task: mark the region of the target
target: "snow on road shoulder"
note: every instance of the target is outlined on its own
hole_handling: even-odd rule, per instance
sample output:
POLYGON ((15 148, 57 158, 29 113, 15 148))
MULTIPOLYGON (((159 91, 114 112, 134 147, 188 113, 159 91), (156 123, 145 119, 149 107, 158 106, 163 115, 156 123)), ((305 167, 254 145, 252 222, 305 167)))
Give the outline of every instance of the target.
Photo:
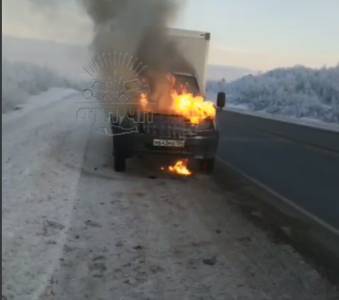
POLYGON ((76 104, 77 98, 70 95, 75 92, 56 89, 34 97, 32 107, 26 113, 23 122, 19 122, 14 118, 10 125, 3 128, 2 150, 2 242, 3 294, 9 299, 37 299, 34 295, 38 292, 40 287, 46 285, 46 281, 50 280, 50 270, 54 271, 54 266, 63 244, 63 236, 67 229, 72 211, 76 188, 88 134, 88 128, 84 122, 75 122, 76 104), (65 159, 72 162, 73 168, 68 169, 58 161, 65 159), (43 114, 37 107, 45 107, 43 114), (63 102, 62 97, 71 97, 63 102), (49 101, 50 105, 44 105, 49 101))

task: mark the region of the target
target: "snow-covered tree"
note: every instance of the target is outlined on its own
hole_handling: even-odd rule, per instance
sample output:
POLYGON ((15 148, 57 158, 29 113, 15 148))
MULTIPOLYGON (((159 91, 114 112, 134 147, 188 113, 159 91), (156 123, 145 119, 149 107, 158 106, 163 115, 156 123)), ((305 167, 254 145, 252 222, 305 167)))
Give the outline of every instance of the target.
POLYGON ((53 69, 49 68, 47 64, 43 67, 31 64, 20 62, 12 62, 2 58, 2 111, 3 113, 13 109, 17 105, 22 103, 31 95, 35 95, 48 90, 51 88, 68 88, 77 90, 81 90, 82 86, 80 82, 79 83, 62 76, 53 69))
POLYGON ((215 95, 220 91, 226 91, 228 98, 228 105, 246 107, 252 111, 263 112, 299 118, 312 118, 326 122, 339 123, 339 64, 338 66, 329 68, 324 66, 320 69, 313 69, 300 66, 296 66, 292 68, 280 68, 261 74, 255 75, 248 75, 240 79, 229 83, 221 81, 209 81, 208 86, 210 99, 215 99, 215 95))

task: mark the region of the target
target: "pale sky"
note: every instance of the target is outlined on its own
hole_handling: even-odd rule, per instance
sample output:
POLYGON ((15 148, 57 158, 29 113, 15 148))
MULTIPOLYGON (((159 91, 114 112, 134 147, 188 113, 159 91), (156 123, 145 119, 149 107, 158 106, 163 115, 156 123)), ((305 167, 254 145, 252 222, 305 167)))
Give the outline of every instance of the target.
POLYGON ((291 65, 300 63, 315 67, 323 65, 336 65, 339 61, 339 0, 224 0, 194 1, 190 0, 178 23, 179 27, 211 31, 213 45, 228 49, 230 58, 221 55, 222 51, 216 51, 213 60, 226 64, 228 60, 234 61, 236 65, 247 66, 259 69, 265 69, 277 66, 291 65))
MULTIPOLYGON (((180 17, 174 26, 181 28, 211 32, 210 63, 228 65, 258 70, 266 70, 278 67, 292 66, 297 64, 301 64, 312 67, 331 66, 336 65, 339 61, 339 0, 203 0, 187 0, 180 17)), ((71 0, 65 2, 58 0, 66 4, 43 15, 36 12, 27 4, 28 0, 3 0, 3 33, 25 37, 46 38, 77 43, 84 43, 90 39, 90 31, 91 25, 85 17, 75 13, 70 7, 71 0)))

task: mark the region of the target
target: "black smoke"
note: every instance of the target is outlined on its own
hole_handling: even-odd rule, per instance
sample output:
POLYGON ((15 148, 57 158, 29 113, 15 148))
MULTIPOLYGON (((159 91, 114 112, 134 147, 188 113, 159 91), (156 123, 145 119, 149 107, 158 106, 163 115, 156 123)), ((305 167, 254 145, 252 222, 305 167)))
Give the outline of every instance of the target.
POLYGON ((96 54, 118 52, 127 53, 135 57, 152 71, 159 72, 167 72, 171 70, 174 57, 178 62, 178 49, 167 34, 166 29, 176 18, 183 5, 182 1, 176 0, 81 0, 86 10, 88 15, 92 20, 94 24, 94 37, 91 46, 91 50, 96 54))
MULTIPOLYGON (((191 67, 185 60, 181 54, 177 46, 171 38, 167 30, 177 18, 179 12, 184 6, 184 2, 179 0, 80 0, 88 14, 93 22, 94 30, 94 36, 90 47, 93 54, 101 56, 104 52, 107 58, 109 53, 126 53, 128 61, 130 56, 146 67, 141 75, 148 78, 151 83, 151 88, 152 98, 156 100, 159 104, 158 108, 162 110, 169 107, 170 95, 170 85, 168 81, 167 73, 174 71, 174 69, 180 67, 180 71, 191 71, 191 67)), ((100 74, 104 77, 112 77, 114 70, 105 68, 100 74)), ((125 80, 134 74, 127 74, 125 70, 120 70, 119 75, 123 76, 125 80)))

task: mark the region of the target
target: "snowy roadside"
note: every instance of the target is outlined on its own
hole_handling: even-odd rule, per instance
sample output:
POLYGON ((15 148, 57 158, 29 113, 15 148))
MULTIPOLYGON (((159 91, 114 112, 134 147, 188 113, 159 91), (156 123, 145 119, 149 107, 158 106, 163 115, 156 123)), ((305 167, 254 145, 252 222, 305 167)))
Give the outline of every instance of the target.
POLYGON ((71 216, 77 183, 79 177, 88 130, 86 124, 75 121, 77 94, 73 90, 53 89, 28 99, 25 109, 3 115, 2 159, 3 163, 2 170, 2 237, 3 295, 7 295, 7 299, 38 299, 34 294, 39 293, 39 287, 44 287, 50 279, 58 258, 62 253, 63 241, 71 216), (58 162, 62 159, 67 161, 75 167, 70 169, 58 162), (15 294, 14 298, 8 297, 15 294))

